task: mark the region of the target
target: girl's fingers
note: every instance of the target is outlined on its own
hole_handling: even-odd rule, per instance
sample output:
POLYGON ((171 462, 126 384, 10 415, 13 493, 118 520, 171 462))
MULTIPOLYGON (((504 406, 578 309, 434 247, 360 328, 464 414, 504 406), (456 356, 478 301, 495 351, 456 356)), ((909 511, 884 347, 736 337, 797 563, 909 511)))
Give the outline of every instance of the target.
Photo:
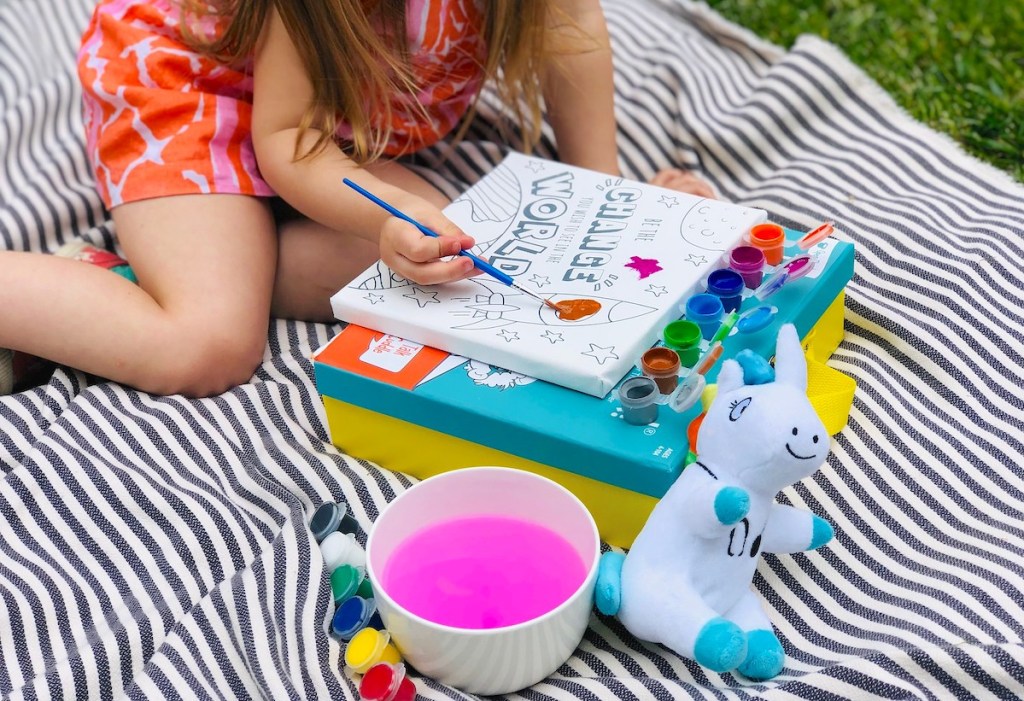
POLYGON ((429 262, 421 263, 412 261, 399 256, 397 260, 388 263, 393 270, 402 276, 425 285, 439 284, 463 279, 478 271, 473 267, 473 263, 468 257, 458 256, 446 261, 436 260, 429 262))
POLYGON ((690 172, 679 169, 667 169, 658 172, 651 180, 651 184, 702 197, 715 198, 714 189, 706 181, 690 172))
POLYGON ((414 226, 404 221, 399 221, 400 227, 396 223, 394 233, 393 244, 396 251, 413 262, 420 263, 426 263, 441 258, 456 255, 462 250, 469 248, 474 245, 474 239, 464 234, 449 236, 432 237, 424 234, 414 226))
POLYGON ((667 184, 670 180, 672 171, 663 170, 658 172, 650 181, 650 184, 661 187, 667 187, 667 184))

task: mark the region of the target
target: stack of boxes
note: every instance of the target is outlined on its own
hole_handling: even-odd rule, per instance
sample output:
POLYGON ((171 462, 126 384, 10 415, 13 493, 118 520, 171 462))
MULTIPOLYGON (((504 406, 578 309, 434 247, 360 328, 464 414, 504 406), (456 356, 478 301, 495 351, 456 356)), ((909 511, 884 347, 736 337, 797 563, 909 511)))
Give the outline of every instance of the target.
MULTIPOLYGON (((556 480, 578 496, 593 514, 603 539, 614 546, 629 547, 655 504, 684 469, 690 449, 688 429, 701 412, 700 404, 680 414, 662 407, 655 422, 639 426, 624 421, 616 385, 605 397, 592 396, 351 324, 314 356, 316 379, 324 404, 333 442, 344 452, 421 479, 449 470, 478 465, 498 465, 528 470, 556 480)), ((853 391, 853 381, 822 364, 840 343, 843 331, 843 290, 853 274, 854 252, 851 244, 828 238, 809 251, 816 263, 812 272, 781 289, 771 300, 779 310, 768 326, 754 333, 732 334, 723 341, 723 359, 747 348, 771 359, 779 326, 793 322, 804 341, 808 356, 811 400, 832 434, 844 427, 853 391)), ((760 305, 747 290, 742 296, 741 313, 760 305)), ((786 231, 790 247, 801 237, 800 232, 786 231)), ((619 383, 640 374, 636 366, 619 383)), ((718 365, 706 375, 713 383, 718 365)))

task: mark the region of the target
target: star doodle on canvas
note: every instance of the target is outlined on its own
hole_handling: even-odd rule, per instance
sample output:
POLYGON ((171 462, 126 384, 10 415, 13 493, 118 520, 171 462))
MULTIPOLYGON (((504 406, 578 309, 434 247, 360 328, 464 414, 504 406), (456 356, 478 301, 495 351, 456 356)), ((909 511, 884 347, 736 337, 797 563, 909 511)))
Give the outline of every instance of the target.
POLYGON ((613 346, 607 347, 602 347, 592 343, 590 345, 590 350, 580 353, 583 355, 592 357, 597 361, 599 365, 603 365, 606 360, 611 359, 619 360, 619 356, 614 353, 615 347, 613 346))
POLYGON ((510 343, 519 339, 518 333, 507 329, 504 329, 496 335, 502 337, 505 341, 510 343))
POLYGON ((692 263, 695 267, 699 267, 704 264, 708 262, 706 257, 702 255, 691 254, 690 253, 685 262, 692 263))
POLYGON ((667 294, 667 288, 664 286, 658 286, 651 284, 644 291, 650 293, 657 298, 664 294, 667 294))
POLYGON ((413 300, 418 304, 420 308, 424 308, 428 304, 441 303, 438 297, 438 293, 432 291, 424 290, 418 287, 413 287, 411 292, 402 296, 413 300))
POLYGON ((547 285, 551 284, 548 276, 538 275, 540 274, 533 274, 529 281, 539 288, 541 288, 547 285))
POLYGON ((530 170, 535 174, 545 169, 544 163, 535 160, 531 160, 525 167, 530 170))
POLYGON ((556 332, 548 330, 540 337, 547 339, 553 344, 565 341, 561 332, 556 332))
POLYGON ((671 208, 672 206, 680 204, 678 200, 675 196, 661 195, 658 202, 667 206, 667 208, 671 208))
POLYGON ((363 298, 368 301, 373 305, 377 304, 379 302, 384 302, 384 295, 370 293, 363 298))

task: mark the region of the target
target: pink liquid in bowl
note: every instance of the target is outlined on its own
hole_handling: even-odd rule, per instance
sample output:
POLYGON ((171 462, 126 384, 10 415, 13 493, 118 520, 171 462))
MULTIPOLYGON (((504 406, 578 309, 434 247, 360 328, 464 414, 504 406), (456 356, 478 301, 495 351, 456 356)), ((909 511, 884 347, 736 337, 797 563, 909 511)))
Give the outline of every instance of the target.
POLYGON ((393 600, 408 611, 435 623, 463 629, 488 629, 518 624, 545 614, 565 602, 584 583, 587 573, 583 560, 568 541, 550 529, 528 521, 505 517, 480 516, 455 519, 436 523, 411 536, 397 546, 383 569, 381 584, 393 600))

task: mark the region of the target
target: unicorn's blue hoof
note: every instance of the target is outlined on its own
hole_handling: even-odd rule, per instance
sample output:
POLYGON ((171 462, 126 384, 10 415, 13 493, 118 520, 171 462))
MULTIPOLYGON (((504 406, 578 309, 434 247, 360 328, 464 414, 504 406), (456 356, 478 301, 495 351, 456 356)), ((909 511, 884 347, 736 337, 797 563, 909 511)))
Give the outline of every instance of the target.
POLYGON ((621 571, 626 556, 622 553, 610 551, 603 554, 599 561, 598 575, 595 590, 595 603, 599 612, 612 617, 618 613, 621 603, 621 571))
POLYGON ((830 523, 814 514, 813 519, 812 541, 807 549, 812 550, 820 547, 831 541, 834 535, 834 530, 830 523))
POLYGON ((725 672, 736 668, 747 657, 747 636, 735 623, 719 617, 710 620, 699 632, 694 648, 694 658, 698 663, 715 672, 725 672))
POLYGON ((785 654, 778 638, 771 630, 759 629, 747 633, 747 656, 739 666, 739 672, 750 679, 759 681, 770 679, 778 675, 783 669, 785 658, 785 654))

